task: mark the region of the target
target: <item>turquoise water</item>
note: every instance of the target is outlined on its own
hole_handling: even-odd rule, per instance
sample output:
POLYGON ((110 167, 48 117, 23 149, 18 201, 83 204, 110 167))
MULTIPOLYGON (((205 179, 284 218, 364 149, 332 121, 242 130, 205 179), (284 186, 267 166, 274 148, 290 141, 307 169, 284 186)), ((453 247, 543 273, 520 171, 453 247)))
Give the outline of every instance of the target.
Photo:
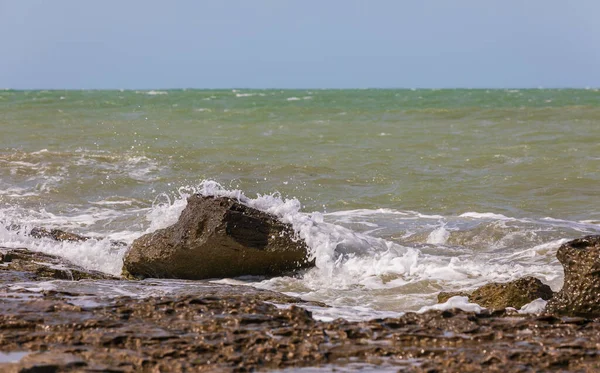
MULTIPOLYGON (((364 306, 370 310, 399 311, 430 305, 437 291, 472 287, 489 280, 506 280, 526 274, 534 274, 559 288, 563 277, 553 253, 563 240, 599 231, 600 163, 600 91, 588 90, 239 90, 97 91, 0 91, 0 220, 6 223, 33 224, 57 227, 82 233, 127 240, 174 220, 186 194, 202 189, 202 180, 215 180, 227 191, 238 190, 251 199, 258 195, 295 199, 301 207, 297 213, 324 224, 318 229, 329 238, 315 241, 314 253, 321 258, 321 267, 290 279, 255 280, 252 284, 320 300, 342 307, 364 306), (333 236, 338 227, 346 230, 333 236)), ((69 258, 96 269, 117 272, 121 253, 103 261, 100 247, 73 248, 69 258)), ((0 246, 34 244, 7 231, 0 239, 0 246)), ((59 250, 48 245, 31 248, 48 251, 59 250)))

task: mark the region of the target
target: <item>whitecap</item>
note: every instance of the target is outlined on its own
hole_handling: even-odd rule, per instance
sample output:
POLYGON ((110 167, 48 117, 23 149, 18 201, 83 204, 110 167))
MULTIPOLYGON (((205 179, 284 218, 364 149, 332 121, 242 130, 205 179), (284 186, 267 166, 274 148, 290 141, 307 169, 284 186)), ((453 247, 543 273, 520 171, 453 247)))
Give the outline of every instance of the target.
POLYGON ((484 213, 472 212, 467 212, 462 214, 461 213, 460 217, 464 217, 476 219, 488 219, 505 220, 509 221, 510 220, 516 220, 516 219, 508 217, 504 215, 495 213, 488 212, 484 213))
POLYGON ((150 91, 144 92, 145 94, 150 95, 166 95, 169 93, 166 91, 158 91, 152 90, 150 91))

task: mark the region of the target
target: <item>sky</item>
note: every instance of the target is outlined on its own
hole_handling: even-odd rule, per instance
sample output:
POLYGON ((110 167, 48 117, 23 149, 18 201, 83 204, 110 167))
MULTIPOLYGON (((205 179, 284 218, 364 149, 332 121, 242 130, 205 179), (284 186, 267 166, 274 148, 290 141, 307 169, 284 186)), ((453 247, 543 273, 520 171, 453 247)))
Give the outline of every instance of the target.
POLYGON ((173 88, 477 88, 600 87, 600 1, 596 0, 322 0, 256 0, 166 1, 0 0, 0 88, 27 89, 140 89, 173 88))

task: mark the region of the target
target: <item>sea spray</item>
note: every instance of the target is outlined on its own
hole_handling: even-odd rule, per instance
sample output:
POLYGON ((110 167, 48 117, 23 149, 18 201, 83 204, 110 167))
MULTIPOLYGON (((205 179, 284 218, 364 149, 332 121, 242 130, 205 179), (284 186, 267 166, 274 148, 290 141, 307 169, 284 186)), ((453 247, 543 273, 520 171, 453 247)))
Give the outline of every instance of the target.
MULTIPOLYGON (((28 225, 17 231, 1 230, 2 245, 10 247, 22 247, 64 257, 81 266, 114 274, 120 273, 125 248, 116 249, 110 245, 110 239, 120 239, 129 243, 143 234, 152 232, 175 223, 187 203, 187 198, 196 193, 209 196, 224 196, 236 199, 244 204, 275 215, 281 220, 292 225, 298 238, 304 240, 309 247, 309 255, 316 263, 315 268, 299 272, 292 276, 267 279, 254 278, 242 280, 247 284, 300 296, 307 299, 323 301, 341 310, 356 307, 395 312, 419 309, 434 302, 436 292, 472 289, 491 281, 502 282, 528 275, 540 277, 557 289, 561 282, 560 268, 554 262, 554 251, 565 239, 547 240, 542 234, 552 231, 553 223, 564 227, 565 221, 520 219, 484 213, 466 213, 460 216, 427 215, 412 211, 400 211, 386 208, 339 211, 327 213, 302 211, 302 204, 297 198, 284 198, 279 192, 258 194, 253 199, 239 189, 229 189, 212 180, 205 180, 196 185, 177 188, 174 193, 158 193, 151 206, 144 208, 130 204, 102 204, 92 212, 84 210, 69 217, 44 212, 36 213, 23 211, 16 208, 1 210, 3 216, 18 216, 21 221, 31 221, 38 225, 48 224, 58 228, 94 226, 115 218, 110 207, 117 207, 134 221, 133 229, 108 232, 88 231, 84 233, 98 238, 82 243, 58 242, 34 239, 26 234, 28 225), (490 251, 477 254, 469 246, 478 244, 490 229, 495 229, 496 245, 500 245, 515 229, 523 231, 524 227, 537 234, 530 236, 530 243, 521 243, 523 249, 500 251, 501 245, 490 251), (492 224, 479 233, 477 229, 492 224)), ((579 223, 574 228, 594 229, 595 225, 579 223)))

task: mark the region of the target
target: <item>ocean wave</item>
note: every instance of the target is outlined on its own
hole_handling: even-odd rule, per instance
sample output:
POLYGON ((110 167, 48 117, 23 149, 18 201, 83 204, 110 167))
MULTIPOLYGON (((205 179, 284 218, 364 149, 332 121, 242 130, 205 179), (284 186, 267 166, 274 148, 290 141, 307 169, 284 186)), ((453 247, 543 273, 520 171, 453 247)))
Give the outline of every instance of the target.
POLYGON ((196 193, 209 196, 223 196, 233 198, 244 204, 272 214, 292 226, 298 238, 308 243, 310 259, 315 259, 316 266, 289 277, 241 279, 253 286, 294 294, 310 300, 320 300, 339 308, 366 305, 372 309, 394 311, 417 310, 434 301, 435 294, 441 290, 451 291, 472 289, 492 281, 503 282, 530 275, 540 278, 556 290, 562 285, 562 270, 555 257, 555 251, 568 237, 558 237, 564 233, 565 226, 575 229, 600 230, 598 225, 549 219, 518 219, 495 213, 467 213, 456 216, 427 215, 414 211, 403 211, 386 208, 339 211, 326 213, 302 211, 302 204, 296 198, 284 198, 279 193, 261 194, 249 198, 242 190, 225 188, 215 181, 206 180, 194 186, 179 187, 174 193, 159 193, 150 208, 123 198, 106 199, 90 202, 93 206, 66 217, 41 210, 36 213, 15 208, 0 210, 0 219, 4 224, 27 221, 29 226, 48 226, 81 231, 99 238, 82 243, 62 243, 34 239, 23 233, 3 229, 0 233, 0 246, 22 247, 64 257, 87 268, 114 274, 120 273, 125 249, 116 251, 110 245, 110 240, 121 240, 129 243, 140 236, 174 224, 187 204, 187 198, 196 193), (118 219, 124 219, 132 229, 104 232, 92 230, 118 219))
POLYGON ((151 90, 149 91, 136 91, 136 93, 141 94, 152 95, 150 96, 159 95, 168 95, 168 92, 166 91, 161 91, 151 90))

